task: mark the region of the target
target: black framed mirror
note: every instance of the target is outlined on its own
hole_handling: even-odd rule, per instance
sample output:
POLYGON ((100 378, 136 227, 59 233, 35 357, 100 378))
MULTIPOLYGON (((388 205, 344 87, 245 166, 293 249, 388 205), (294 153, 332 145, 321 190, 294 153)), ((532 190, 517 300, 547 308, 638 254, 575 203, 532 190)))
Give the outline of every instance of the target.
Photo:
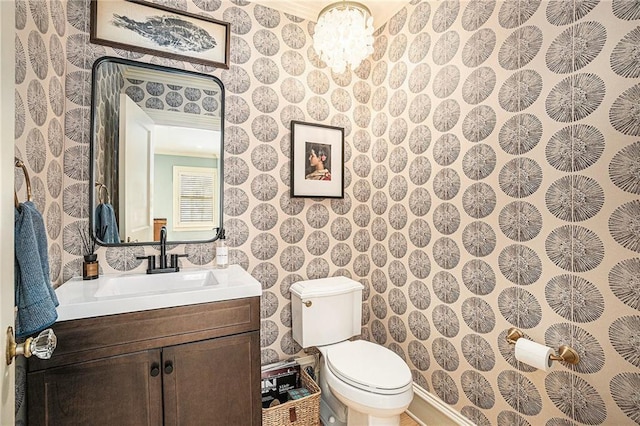
POLYGON ((102 57, 93 65, 92 88, 90 160, 90 224, 93 236, 99 244, 109 246, 158 244, 160 229, 164 226, 167 232, 167 242, 175 244, 213 241, 217 238, 223 222, 224 85, 216 76, 113 57, 102 57))

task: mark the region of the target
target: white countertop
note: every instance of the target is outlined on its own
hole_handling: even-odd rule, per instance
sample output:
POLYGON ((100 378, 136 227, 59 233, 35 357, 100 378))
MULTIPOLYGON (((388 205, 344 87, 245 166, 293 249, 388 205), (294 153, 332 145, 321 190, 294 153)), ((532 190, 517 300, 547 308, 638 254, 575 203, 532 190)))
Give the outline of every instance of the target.
POLYGON ((202 268, 198 269, 185 269, 178 272, 155 274, 104 274, 94 280, 84 280, 80 277, 73 278, 56 289, 56 294, 60 303, 57 309, 59 321, 63 321, 131 312, 259 296, 262 292, 260 283, 239 265, 231 265, 225 269, 202 268))

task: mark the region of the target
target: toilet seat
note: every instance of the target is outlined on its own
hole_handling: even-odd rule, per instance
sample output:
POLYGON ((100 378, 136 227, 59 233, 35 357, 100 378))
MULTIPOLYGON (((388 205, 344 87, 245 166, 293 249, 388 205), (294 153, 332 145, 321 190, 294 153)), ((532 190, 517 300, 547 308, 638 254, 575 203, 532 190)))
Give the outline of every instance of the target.
POLYGON ((341 380, 356 388, 373 393, 385 395, 395 395, 406 391, 412 388, 412 375, 406 363, 394 352, 380 345, 362 340, 346 341, 326 348, 326 364, 331 372, 341 380))

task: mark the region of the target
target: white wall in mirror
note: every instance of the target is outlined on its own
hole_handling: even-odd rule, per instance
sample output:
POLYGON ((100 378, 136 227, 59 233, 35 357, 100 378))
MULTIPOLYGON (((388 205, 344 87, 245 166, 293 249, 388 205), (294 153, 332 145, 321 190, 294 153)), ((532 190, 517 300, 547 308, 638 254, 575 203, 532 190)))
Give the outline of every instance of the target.
POLYGON ((157 132, 154 152, 157 154, 170 154, 212 157, 218 158, 220 155, 220 146, 210 143, 211 140, 221 140, 221 133, 217 130, 209 130, 185 127, 171 126, 156 124, 157 132))

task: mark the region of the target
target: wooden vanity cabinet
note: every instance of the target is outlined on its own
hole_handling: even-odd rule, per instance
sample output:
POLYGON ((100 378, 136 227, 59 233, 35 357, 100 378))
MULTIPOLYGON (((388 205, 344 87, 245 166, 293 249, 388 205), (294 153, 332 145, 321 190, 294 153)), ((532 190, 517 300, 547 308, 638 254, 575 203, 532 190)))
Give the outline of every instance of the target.
POLYGON ((55 324, 53 328, 58 338, 58 346, 51 360, 28 359, 28 425, 35 425, 188 425, 261 425, 259 323, 259 297, 68 321, 55 324))
POLYGON ((35 425, 161 425, 163 420, 162 405, 162 377, 158 375, 154 377, 150 374, 152 364, 157 364, 160 357, 160 350, 121 355, 28 373, 28 425, 35 425))

